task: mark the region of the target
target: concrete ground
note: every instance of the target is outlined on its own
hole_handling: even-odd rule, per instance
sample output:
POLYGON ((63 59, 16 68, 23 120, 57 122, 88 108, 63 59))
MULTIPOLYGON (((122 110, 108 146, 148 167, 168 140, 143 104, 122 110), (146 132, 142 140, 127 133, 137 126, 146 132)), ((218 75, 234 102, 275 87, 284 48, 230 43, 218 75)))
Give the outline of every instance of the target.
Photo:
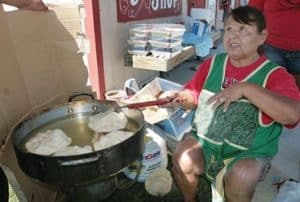
POLYGON ((300 141, 300 125, 297 127, 291 130, 284 128, 280 139, 279 146, 279 151, 272 161, 271 164, 271 168, 264 181, 258 184, 255 195, 254 194, 253 202, 270 202, 276 195, 278 191, 276 185, 284 180, 292 179, 300 182, 300 148, 298 145, 300 141))

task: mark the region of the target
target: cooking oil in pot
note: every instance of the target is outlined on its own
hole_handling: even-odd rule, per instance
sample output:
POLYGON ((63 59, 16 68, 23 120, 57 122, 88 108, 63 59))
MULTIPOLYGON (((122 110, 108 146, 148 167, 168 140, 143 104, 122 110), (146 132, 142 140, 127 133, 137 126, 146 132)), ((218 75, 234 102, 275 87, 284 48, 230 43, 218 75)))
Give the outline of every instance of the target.
MULTIPOLYGON (((88 127, 89 119, 89 118, 93 115, 89 113, 87 114, 82 114, 79 116, 69 116, 62 119, 54 120, 32 131, 27 137, 23 143, 21 147, 22 148, 26 151, 25 144, 30 138, 35 136, 37 133, 55 129, 61 129, 66 135, 72 139, 72 142, 70 146, 76 146, 74 145, 81 146, 92 145, 92 140, 96 132, 92 130, 88 127)), ((128 118, 128 123, 124 131, 130 131, 135 133, 138 129, 138 123, 132 119, 128 118)))

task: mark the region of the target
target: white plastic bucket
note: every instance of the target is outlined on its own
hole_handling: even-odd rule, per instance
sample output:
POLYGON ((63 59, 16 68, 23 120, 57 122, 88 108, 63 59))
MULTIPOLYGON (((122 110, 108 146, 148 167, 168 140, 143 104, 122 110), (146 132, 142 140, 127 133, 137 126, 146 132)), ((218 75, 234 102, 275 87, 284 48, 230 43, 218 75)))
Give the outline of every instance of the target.
POLYGON ((131 165, 125 168, 123 172, 129 179, 134 180, 140 182, 144 182, 148 176, 156 170, 160 168, 162 168, 166 169, 168 164, 167 151, 166 141, 158 134, 153 131, 152 129, 146 127, 144 141, 145 139, 145 148, 141 159, 135 162, 131 165))

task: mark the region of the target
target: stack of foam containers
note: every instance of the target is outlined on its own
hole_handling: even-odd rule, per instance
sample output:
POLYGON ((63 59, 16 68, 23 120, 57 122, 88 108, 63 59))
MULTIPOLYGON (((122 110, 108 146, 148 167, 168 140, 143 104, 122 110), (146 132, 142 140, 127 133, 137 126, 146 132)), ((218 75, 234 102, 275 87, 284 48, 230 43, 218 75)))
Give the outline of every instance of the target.
POLYGON ((150 36, 151 48, 151 52, 154 57, 169 58, 170 58, 179 53, 182 51, 182 38, 185 31, 185 29, 184 25, 178 24, 157 24, 150 30, 151 34, 150 36))
POLYGON ((150 32, 151 26, 148 24, 134 24, 136 25, 132 25, 129 30, 129 34, 130 34, 128 42, 128 51, 130 54, 137 55, 148 55, 150 52, 150 32))
POLYGON ((182 38, 185 31, 184 25, 178 24, 136 24, 130 28, 130 39, 128 40, 129 50, 129 54, 140 55, 146 55, 150 53, 155 57, 164 58, 169 58, 174 56, 182 51, 182 38))

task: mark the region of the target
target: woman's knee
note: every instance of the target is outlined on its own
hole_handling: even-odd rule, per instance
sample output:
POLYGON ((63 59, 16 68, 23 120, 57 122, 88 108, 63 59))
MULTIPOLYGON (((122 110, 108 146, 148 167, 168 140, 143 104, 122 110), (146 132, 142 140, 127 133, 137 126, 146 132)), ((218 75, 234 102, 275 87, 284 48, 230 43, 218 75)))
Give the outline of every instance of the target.
POLYGON ((192 173, 196 174, 200 174, 203 172, 204 164, 204 158, 201 147, 198 142, 194 139, 186 138, 178 145, 173 154, 173 168, 175 172, 179 172, 179 171, 187 174, 192 173))
MULTIPOLYGON (((235 193, 243 193, 251 195, 255 190, 256 185, 259 181, 261 177, 263 169, 263 167, 262 163, 254 159, 244 159, 246 160, 241 160, 234 164, 228 171, 225 176, 225 190, 226 192, 235 193)), ((228 194, 230 193, 225 193, 228 194)))

